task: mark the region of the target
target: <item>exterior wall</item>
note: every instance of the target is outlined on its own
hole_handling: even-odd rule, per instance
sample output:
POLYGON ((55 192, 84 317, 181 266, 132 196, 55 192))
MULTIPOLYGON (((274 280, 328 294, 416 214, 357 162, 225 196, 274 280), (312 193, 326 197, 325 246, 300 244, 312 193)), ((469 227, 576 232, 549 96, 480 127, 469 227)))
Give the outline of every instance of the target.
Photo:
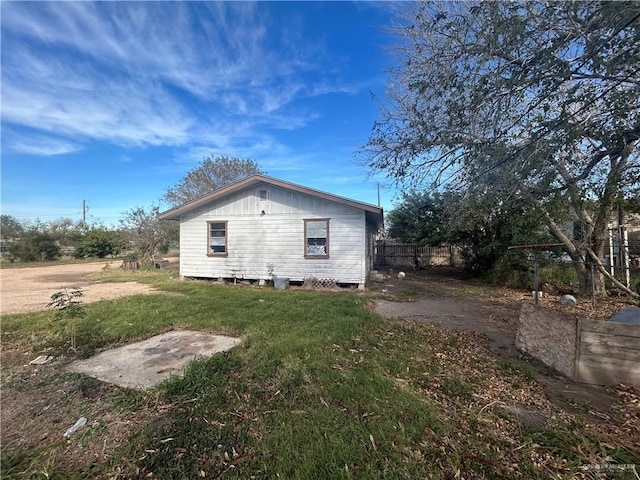
POLYGON ((365 212, 359 209, 268 184, 258 184, 196 209, 181 217, 181 234, 180 271, 182 276, 213 278, 271 279, 272 275, 289 277, 292 281, 301 281, 306 277, 331 278, 340 283, 364 283, 368 271, 367 254, 367 234, 365 212), (308 259, 304 257, 304 219, 329 218, 329 259, 308 259), (227 257, 207 257, 207 221, 227 221, 227 257), (260 190, 267 190, 267 200, 260 200, 260 190))
POLYGON ((640 386, 640 325, 598 321, 586 319, 580 322, 580 344, 576 369, 576 381, 595 384, 614 385, 621 383, 628 385, 640 386))
POLYGON ((575 381, 583 383, 606 385, 622 384, 640 386, 640 325, 627 324, 580 318, 557 310, 524 304, 521 310, 515 346, 539 359, 549 366, 575 381))
POLYGON ((376 224, 372 222, 366 222, 366 264, 365 277, 368 276, 368 272, 374 268, 377 251, 377 246, 378 228, 376 224))
POLYGON ((516 339, 517 348, 537 358, 547 365, 555 369, 570 378, 574 378, 575 368, 578 317, 568 317, 563 313, 556 310, 540 307, 528 303, 522 305, 516 339))

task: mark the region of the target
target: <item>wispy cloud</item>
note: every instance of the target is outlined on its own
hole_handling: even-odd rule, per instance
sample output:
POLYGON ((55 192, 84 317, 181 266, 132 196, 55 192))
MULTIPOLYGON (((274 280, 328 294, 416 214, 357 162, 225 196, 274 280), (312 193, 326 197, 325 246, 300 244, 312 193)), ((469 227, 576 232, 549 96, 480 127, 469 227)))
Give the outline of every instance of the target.
MULTIPOLYGON (((260 4, 216 2, 159 2, 117 3, 61 2, 49 3, 3 2, 2 7, 2 122, 16 128, 25 127, 38 133, 40 140, 52 134, 63 152, 65 141, 68 148, 94 140, 125 146, 168 146, 192 148, 192 142, 202 142, 202 132, 211 126, 234 124, 234 128, 216 128, 217 140, 211 144, 220 149, 235 146, 250 153, 259 151, 267 138, 261 129, 297 129, 318 117, 316 112, 302 110, 295 105, 296 99, 338 92, 350 93, 355 87, 338 83, 327 77, 328 61, 321 53, 322 46, 303 42, 293 26, 278 41, 267 35, 270 22, 260 4)), ((15 140, 6 142, 12 150, 35 154, 47 154, 47 148, 29 147, 29 142, 15 140)))
POLYGON ((82 145, 77 143, 59 139, 49 136, 37 134, 32 134, 28 136, 20 133, 11 132, 8 136, 6 130, 3 135, 10 139, 7 145, 4 145, 5 149, 7 147, 12 151, 17 151, 39 156, 50 156, 61 155, 75 152, 82 149, 82 145))

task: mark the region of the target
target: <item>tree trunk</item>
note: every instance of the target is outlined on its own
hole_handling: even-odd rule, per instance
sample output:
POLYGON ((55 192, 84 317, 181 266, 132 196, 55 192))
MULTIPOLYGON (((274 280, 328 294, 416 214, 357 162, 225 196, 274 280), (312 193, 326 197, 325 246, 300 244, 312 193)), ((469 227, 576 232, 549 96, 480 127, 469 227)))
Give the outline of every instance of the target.
MULTIPOLYGON (((596 297, 606 297, 607 295, 604 276, 600 268, 601 260, 604 255, 604 250, 606 239, 606 223, 603 222, 597 222, 599 223, 603 223, 605 227, 594 228, 590 237, 588 246, 590 246, 592 251, 598 259, 598 265, 594 266, 592 275, 589 283, 590 283, 592 290, 596 297)), ((610 212, 610 209, 606 209, 605 212, 610 212)))
POLYGON ((579 286, 579 293, 583 295, 590 295, 595 294, 596 297, 605 297, 607 296, 605 285, 604 276, 600 270, 594 266, 592 269, 592 263, 590 260, 586 262, 579 253, 578 255, 571 255, 573 265, 577 275, 579 286))
POLYGON ((572 263, 576 272, 579 284, 579 292, 584 293, 590 291, 591 281, 591 273, 583 259, 578 255, 575 256, 571 255, 572 263))
POLYGON ((592 244, 593 248, 586 247, 586 252, 578 247, 574 241, 566 235, 551 216, 544 206, 534 203, 535 205, 543 215, 551 234, 560 242, 564 245, 564 249, 570 257, 578 278, 579 286, 579 293, 585 295, 591 295, 593 294, 597 297, 606 297, 607 295, 602 268, 600 265, 600 259, 604 251, 604 247, 605 235, 594 234, 592 230, 587 238, 587 245, 592 244))
POLYGON ((605 280, 604 276, 599 268, 593 267, 593 274, 590 283, 592 287, 592 291, 596 297, 600 297, 602 298, 607 296, 607 293, 605 284, 605 280))

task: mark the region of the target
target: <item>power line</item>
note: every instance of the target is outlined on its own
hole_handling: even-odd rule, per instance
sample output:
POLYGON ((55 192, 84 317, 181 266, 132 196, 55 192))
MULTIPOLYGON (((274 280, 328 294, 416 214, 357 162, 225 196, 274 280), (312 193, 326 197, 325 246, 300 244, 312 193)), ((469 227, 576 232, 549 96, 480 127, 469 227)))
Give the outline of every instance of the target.
POLYGON ((77 211, 77 212, 68 213, 46 214, 40 215, 42 214, 34 215, 22 215, 24 216, 16 215, 10 215, 18 219, 23 219, 49 217, 62 217, 74 215, 78 215, 82 212, 77 211))

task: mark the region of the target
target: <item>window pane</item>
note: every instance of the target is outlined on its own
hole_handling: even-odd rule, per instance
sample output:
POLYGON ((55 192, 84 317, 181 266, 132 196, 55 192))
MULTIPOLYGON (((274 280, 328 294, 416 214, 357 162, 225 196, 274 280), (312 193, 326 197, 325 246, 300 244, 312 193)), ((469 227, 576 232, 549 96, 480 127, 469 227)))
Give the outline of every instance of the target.
POLYGON ((322 237, 326 238, 327 222, 325 221, 307 221, 307 238, 318 237, 322 237))
POLYGON ((217 222, 215 223, 209 223, 209 253, 220 254, 226 254, 226 224, 221 222, 217 222))
POLYGON ((328 220, 320 220, 316 221, 310 220, 305 222, 306 232, 306 255, 315 256, 324 256, 328 255, 328 220))

